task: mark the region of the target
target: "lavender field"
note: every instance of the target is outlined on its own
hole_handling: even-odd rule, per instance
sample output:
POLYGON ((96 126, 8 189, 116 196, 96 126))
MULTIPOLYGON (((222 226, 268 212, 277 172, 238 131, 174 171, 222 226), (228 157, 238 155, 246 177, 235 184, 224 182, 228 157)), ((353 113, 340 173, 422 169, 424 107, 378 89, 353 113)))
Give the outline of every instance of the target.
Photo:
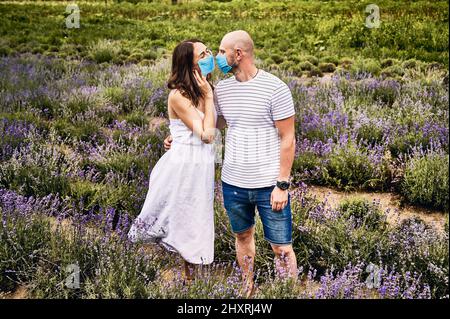
MULTIPOLYGON (((220 165, 216 165, 215 238, 215 264, 203 269, 204 274, 190 285, 183 285, 179 258, 157 247, 129 242, 126 235, 133 220, 139 213, 146 196, 150 172, 164 152, 163 141, 168 134, 167 95, 166 83, 170 69, 170 50, 162 51, 144 61, 102 59, 97 55, 112 49, 110 41, 94 40, 86 55, 75 56, 16 48, 10 38, 7 50, 0 52, 0 297, 13 298, 240 298, 240 272, 235 262, 234 239, 223 204, 220 186, 220 165), (74 270, 78 268, 80 283, 75 288, 66 282, 74 270)), ((296 155, 292 172, 295 183, 292 194, 294 249, 297 255, 300 275, 298 283, 288 279, 275 265, 270 245, 264 241, 261 224, 257 223, 256 298, 390 298, 394 299, 449 298, 449 101, 448 66, 431 54, 416 59, 408 57, 345 58, 336 53, 337 60, 330 69, 314 60, 314 56, 301 56, 310 61, 294 61, 285 68, 271 58, 258 58, 258 66, 278 76, 287 83, 293 94, 296 110, 296 155), (429 211, 439 216, 442 228, 419 216, 404 217, 401 210, 385 210, 376 198, 380 192, 394 194, 405 205, 429 211), (310 188, 315 185, 348 192, 354 196, 335 205, 314 195, 310 188), (355 192, 373 193, 374 201, 358 197, 355 192)), ((213 74, 216 82, 222 77, 218 72, 213 74)))

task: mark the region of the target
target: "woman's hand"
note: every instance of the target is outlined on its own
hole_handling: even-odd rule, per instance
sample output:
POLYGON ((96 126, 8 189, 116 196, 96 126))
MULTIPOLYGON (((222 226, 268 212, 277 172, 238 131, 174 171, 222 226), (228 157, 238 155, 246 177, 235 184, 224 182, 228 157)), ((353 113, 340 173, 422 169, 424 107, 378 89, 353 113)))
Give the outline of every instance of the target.
POLYGON ((205 76, 199 74, 197 70, 194 70, 194 76, 200 89, 201 89, 204 94, 204 96, 208 98, 212 98, 213 96, 213 92, 211 86, 208 81, 207 81, 205 76))

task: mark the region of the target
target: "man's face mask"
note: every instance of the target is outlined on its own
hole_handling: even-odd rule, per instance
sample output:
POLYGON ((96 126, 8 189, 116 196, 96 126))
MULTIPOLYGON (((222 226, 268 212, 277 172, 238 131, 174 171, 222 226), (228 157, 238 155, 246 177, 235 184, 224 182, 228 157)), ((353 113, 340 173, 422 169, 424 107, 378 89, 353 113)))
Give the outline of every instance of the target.
POLYGON ((231 71, 231 70, 235 65, 236 67, 236 63, 232 63, 234 64, 230 66, 227 61, 226 56, 225 54, 221 54, 216 56, 216 62, 221 71, 225 74, 226 74, 231 71))

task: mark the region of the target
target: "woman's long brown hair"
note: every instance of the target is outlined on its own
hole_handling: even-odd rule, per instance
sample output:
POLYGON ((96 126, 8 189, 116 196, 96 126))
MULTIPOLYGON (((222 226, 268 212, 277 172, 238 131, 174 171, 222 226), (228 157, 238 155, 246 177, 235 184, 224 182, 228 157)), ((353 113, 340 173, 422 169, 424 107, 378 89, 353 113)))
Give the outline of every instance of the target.
MULTIPOLYGON (((194 75, 194 69, 201 75, 198 65, 193 63, 194 57, 194 48, 193 44, 196 42, 204 43, 197 39, 191 39, 189 40, 185 40, 178 44, 173 51, 171 75, 167 84, 169 89, 177 89, 197 107, 199 106, 200 100, 204 98, 204 95, 198 85, 194 75)), ((211 74, 208 74, 206 78, 213 88, 211 81, 211 74)))

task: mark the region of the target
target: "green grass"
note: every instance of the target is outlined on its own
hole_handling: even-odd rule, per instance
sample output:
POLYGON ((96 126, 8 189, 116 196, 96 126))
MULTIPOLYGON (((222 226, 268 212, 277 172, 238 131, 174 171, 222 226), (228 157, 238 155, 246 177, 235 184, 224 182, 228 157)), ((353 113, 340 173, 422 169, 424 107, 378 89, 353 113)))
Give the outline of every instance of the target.
POLYGON ((262 60, 272 58, 275 63, 309 61, 316 65, 320 61, 334 63, 344 57, 374 59, 369 66, 378 70, 378 63, 389 58, 404 61, 412 59, 428 62, 436 61, 448 66, 448 1, 418 1, 412 3, 408 1, 379 1, 381 24, 380 28, 368 28, 363 25, 367 15, 364 11, 368 1, 282 1, 278 2, 238 1, 223 2, 201 1, 171 5, 167 2, 149 3, 145 1, 132 1, 137 3, 110 1, 79 1, 81 28, 68 30, 65 25, 65 3, 57 1, 0 3, 0 56, 18 52, 31 52, 64 57, 86 58, 101 62, 112 62, 116 63, 137 62, 151 63, 171 51, 178 42, 187 38, 198 37, 214 50, 217 50, 222 36, 229 31, 243 28, 251 34, 257 48, 257 56, 262 60))

